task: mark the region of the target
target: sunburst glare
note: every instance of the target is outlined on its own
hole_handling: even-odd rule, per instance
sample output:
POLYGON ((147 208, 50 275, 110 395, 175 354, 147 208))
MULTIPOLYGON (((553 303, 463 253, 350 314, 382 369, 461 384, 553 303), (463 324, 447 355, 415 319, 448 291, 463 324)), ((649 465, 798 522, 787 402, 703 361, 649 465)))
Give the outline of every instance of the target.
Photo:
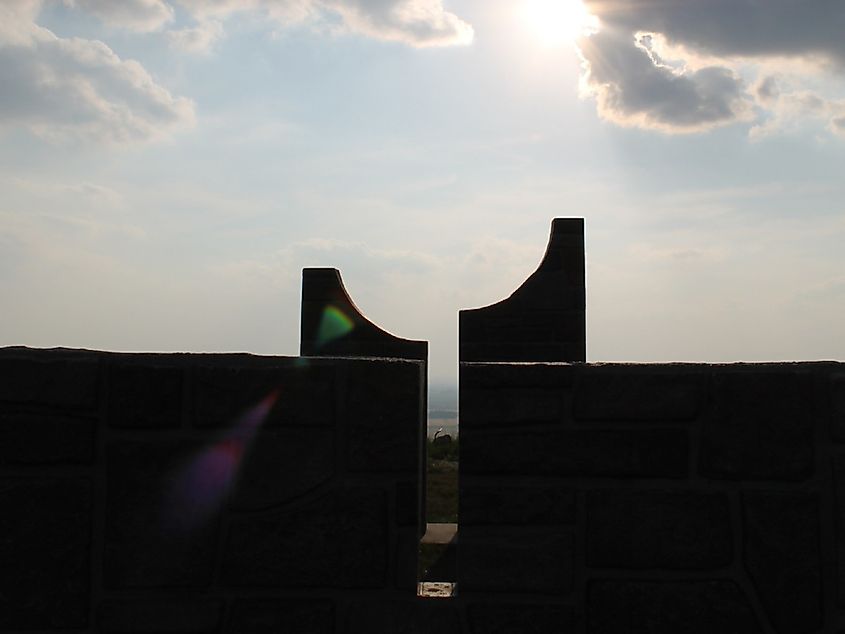
POLYGON ((523 19, 534 34, 540 44, 550 47, 558 47, 572 43, 579 37, 593 33, 598 29, 598 18, 589 13, 581 0, 525 0, 521 11, 523 19))

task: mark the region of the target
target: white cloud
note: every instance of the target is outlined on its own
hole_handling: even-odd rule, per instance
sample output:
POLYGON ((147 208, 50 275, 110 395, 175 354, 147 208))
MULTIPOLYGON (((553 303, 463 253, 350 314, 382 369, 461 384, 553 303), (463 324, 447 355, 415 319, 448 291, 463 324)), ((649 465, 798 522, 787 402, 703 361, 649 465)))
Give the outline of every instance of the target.
POLYGON ((196 26, 167 31, 167 37, 172 47, 190 53, 201 54, 210 52, 216 42, 220 40, 224 33, 222 24, 218 20, 209 19, 199 22, 196 26))
POLYGON ((65 4, 87 11, 102 21, 107 25, 142 32, 156 31, 174 19, 174 10, 165 0, 64 0, 65 4))
POLYGON ((154 139, 191 124, 194 117, 194 106, 190 100, 175 96, 155 81, 137 61, 121 59, 103 42, 79 38, 61 38, 34 23, 40 6, 38 2, 12 2, 0 9, 0 86, 0 127, 19 126, 49 139, 79 139, 116 143, 154 139))
POLYGON ((840 134, 844 132, 836 125, 845 115, 845 100, 836 100, 828 99, 811 91, 791 88, 784 90, 776 77, 769 75, 759 82, 755 90, 759 101, 770 111, 767 119, 751 128, 750 133, 751 138, 757 140, 780 132, 794 130, 807 122, 820 121, 826 124, 832 132, 840 134))
POLYGON ((299 23, 324 24, 327 18, 341 19, 341 30, 381 40, 396 41, 416 47, 459 45, 469 44, 473 38, 473 28, 455 14, 446 10, 442 0, 290 0, 283 2, 264 0, 180 0, 180 4, 200 22, 211 18, 223 20, 235 13, 258 13, 283 27, 299 23))
POLYGON ((600 18, 601 32, 580 42, 585 71, 583 78, 584 93, 596 97, 599 115, 618 124, 676 132, 697 132, 754 118, 754 109, 764 119, 751 128, 751 136, 756 138, 791 127, 803 119, 823 119, 834 132, 842 131, 843 101, 817 94, 799 82, 787 92, 780 93, 777 80, 764 76, 774 66, 802 68, 804 72, 836 82, 845 74, 845 3, 814 0, 799 2, 792 0, 626 0, 612 2, 585 0, 586 8, 600 18), (740 77, 740 72, 763 76, 751 89, 740 77))

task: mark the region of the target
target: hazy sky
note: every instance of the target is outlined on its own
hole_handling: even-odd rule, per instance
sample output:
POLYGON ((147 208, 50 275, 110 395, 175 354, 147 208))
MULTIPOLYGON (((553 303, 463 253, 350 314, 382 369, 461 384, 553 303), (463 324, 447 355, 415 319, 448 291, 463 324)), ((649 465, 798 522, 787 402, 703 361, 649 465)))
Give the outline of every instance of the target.
POLYGON ((372 320, 399 336, 431 340, 433 382, 452 380, 455 374, 457 310, 489 304, 510 294, 542 257, 552 216, 585 216, 588 263, 588 357, 589 361, 845 359, 845 2, 836 0, 586 0, 587 17, 569 0, 1 0, 0 25, 0 345, 63 346, 118 350, 242 351, 297 354, 300 274, 303 266, 338 266, 355 301, 372 320))

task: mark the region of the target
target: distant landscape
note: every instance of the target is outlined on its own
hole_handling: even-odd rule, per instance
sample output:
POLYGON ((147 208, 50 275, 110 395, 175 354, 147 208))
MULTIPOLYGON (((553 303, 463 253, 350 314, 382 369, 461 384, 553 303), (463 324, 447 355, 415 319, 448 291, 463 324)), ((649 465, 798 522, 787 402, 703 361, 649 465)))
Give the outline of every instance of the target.
POLYGON ((444 432, 456 437, 458 433, 458 402, 457 385, 441 384, 429 386, 428 417, 428 437, 433 437, 437 430, 442 428, 444 432))

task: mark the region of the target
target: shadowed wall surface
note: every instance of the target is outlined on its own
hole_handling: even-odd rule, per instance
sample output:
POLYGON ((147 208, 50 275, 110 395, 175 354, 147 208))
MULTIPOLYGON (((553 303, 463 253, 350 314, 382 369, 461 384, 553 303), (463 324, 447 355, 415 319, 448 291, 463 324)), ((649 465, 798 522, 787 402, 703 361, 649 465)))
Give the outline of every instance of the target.
POLYGON ((557 615, 544 631, 607 634, 635 632, 835 632, 845 620, 845 470, 843 461, 845 412, 845 366, 835 363, 695 365, 679 364, 466 364, 461 364, 461 420, 459 586, 461 596, 534 603, 533 610, 557 615))
POLYGON ((423 365, 417 361, 289 358, 230 355, 117 354, 81 351, 4 348, 0 356, 0 630, 77 630, 115 632, 335 632, 367 602, 415 595, 418 524, 418 440, 425 421, 421 388, 423 365))

